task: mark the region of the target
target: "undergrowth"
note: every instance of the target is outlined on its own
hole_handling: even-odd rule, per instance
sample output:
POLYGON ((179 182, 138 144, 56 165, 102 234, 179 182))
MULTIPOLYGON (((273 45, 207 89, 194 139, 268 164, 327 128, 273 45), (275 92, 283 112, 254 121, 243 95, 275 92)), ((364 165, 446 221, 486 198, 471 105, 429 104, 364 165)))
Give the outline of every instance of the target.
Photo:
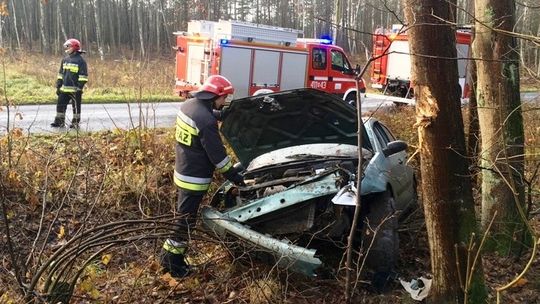
MULTIPOLYGON (((343 282, 339 275, 332 279, 312 279, 300 276, 254 260, 248 255, 232 255, 228 246, 202 235, 193 242, 189 254, 190 262, 198 266, 194 275, 184 280, 177 280, 161 272, 157 259, 164 236, 157 231, 160 216, 174 214, 176 191, 172 178, 174 167, 174 135, 172 129, 145 129, 119 130, 96 133, 70 133, 50 135, 28 136, 16 129, 0 138, 0 198, 7 206, 6 212, 0 211, 1 216, 9 221, 11 243, 14 245, 13 252, 5 245, 8 241, 6 233, 2 234, 0 278, 0 304, 23 301, 13 272, 18 268, 22 281, 28 283, 36 276, 36 271, 58 250, 64 246, 81 231, 87 231, 102 224, 115 223, 126 225, 127 221, 150 220, 154 223, 143 227, 147 230, 131 234, 130 242, 117 242, 114 247, 99 253, 96 248, 81 253, 70 265, 77 271, 85 259, 89 259, 87 266, 81 268, 71 303, 117 302, 152 303, 204 302, 209 303, 340 303, 343 299, 343 282), (12 264, 11 253, 15 253, 18 266, 12 264)), ((416 212, 416 219, 401 230, 402 246, 398 271, 405 276, 412 276, 429 271, 428 245, 421 214, 416 212)), ((413 126, 414 109, 404 108, 374 112, 398 137, 409 142, 411 155, 414 151, 418 139, 413 126)), ((530 178, 538 164, 540 122, 535 107, 525 108, 526 138, 528 156, 526 173, 530 178)), ((361 280, 354 297, 354 303, 410 303, 409 297, 398 285, 386 295, 375 294, 361 280)), ((36 283, 35 296, 47 299, 46 271, 36 283)), ((495 278, 487 270, 488 283, 498 286, 513 274, 505 271, 507 277, 495 278)), ((532 188, 534 200, 531 210, 539 209, 537 201, 540 187, 537 179, 532 188)), ((498 259, 490 257, 488 266, 499 267, 498 259)), ((212 188, 224 181, 216 174, 212 188)), ((417 160, 413 158, 411 165, 418 166, 417 160)))

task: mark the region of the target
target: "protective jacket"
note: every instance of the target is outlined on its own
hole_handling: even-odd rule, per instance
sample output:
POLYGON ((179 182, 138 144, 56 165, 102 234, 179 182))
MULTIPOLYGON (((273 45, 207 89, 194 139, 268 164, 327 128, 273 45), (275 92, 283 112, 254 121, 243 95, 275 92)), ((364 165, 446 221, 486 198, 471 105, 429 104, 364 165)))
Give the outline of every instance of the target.
POLYGON ((62 59, 57 79, 56 87, 63 93, 72 93, 81 91, 88 80, 88 76, 87 65, 85 61, 79 52, 75 52, 62 59))
POLYGON ((213 172, 216 169, 228 179, 236 183, 242 182, 242 178, 233 166, 231 161, 226 152, 219 134, 217 120, 213 113, 211 101, 193 98, 182 103, 177 116, 175 137, 176 141, 176 163, 174 175, 174 181, 177 186, 185 190, 199 192, 206 192, 208 189, 212 180, 213 172))

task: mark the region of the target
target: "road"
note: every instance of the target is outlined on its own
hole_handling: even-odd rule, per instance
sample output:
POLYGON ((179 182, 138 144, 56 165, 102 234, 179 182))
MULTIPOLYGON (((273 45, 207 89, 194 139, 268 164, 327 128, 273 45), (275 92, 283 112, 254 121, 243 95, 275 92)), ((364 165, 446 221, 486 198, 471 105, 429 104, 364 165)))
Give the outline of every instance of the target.
MULTIPOLYGON (((85 131, 111 130, 116 128, 129 129, 142 126, 151 128, 156 127, 169 127, 174 125, 179 103, 152 103, 130 104, 83 104, 81 111, 82 115, 80 130, 85 131)), ((62 128, 53 128, 49 125, 54 119, 56 111, 56 105, 30 105, 14 107, 10 108, 9 121, 10 129, 19 128, 28 133, 55 133, 64 132, 70 129, 62 128)), ((7 110, 4 108, 0 115, 0 134, 6 133, 8 122, 7 110)), ((71 118, 71 106, 68 106, 67 117, 66 121, 69 122, 71 118)))
MULTIPOLYGON (((174 126, 177 111, 179 103, 175 102, 171 103, 152 103, 130 104, 82 104, 82 112, 81 131, 88 131, 111 130, 116 128, 125 129, 129 129, 139 127, 146 127, 150 128, 159 127, 170 127, 174 126)), ((58 129, 52 128, 48 125, 53 121, 56 110, 56 105, 29 105, 27 106, 10 107, 8 115, 8 111, 5 107, 0 109, 0 134, 5 134, 7 130, 8 120, 8 116, 10 129, 19 128, 28 133, 56 133, 65 132, 70 129, 58 129)), ((364 112, 372 111, 380 107, 386 107, 393 106, 393 102, 385 99, 370 97, 368 96, 362 100, 362 108, 364 112)), ((536 100, 540 100, 540 92, 522 93, 522 100, 527 101, 536 100)), ((68 106, 68 122, 71 116, 71 106, 68 106)))

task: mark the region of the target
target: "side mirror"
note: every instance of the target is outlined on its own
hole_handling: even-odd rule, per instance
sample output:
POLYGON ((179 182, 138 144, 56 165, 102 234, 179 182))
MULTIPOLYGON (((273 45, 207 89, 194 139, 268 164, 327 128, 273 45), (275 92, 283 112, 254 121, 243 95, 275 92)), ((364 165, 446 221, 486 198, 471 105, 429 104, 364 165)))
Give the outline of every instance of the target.
POLYGON ((343 74, 348 75, 355 75, 356 73, 357 72, 353 69, 344 69, 342 72, 343 74))
POLYGON ((360 74, 361 70, 361 66, 358 64, 357 63, 354 69, 354 71, 356 74, 360 74))
POLYGON ((394 154, 401 152, 406 150, 408 146, 406 142, 400 140, 396 140, 389 143, 385 149, 383 149, 383 154, 387 157, 394 154))

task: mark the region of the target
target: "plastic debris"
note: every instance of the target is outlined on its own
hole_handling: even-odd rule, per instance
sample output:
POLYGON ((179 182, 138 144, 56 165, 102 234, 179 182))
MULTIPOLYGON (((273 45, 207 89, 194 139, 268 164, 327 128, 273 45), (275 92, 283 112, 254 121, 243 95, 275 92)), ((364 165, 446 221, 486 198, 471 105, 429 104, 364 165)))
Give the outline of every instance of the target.
POLYGON ((426 298, 429 294, 430 289, 432 284, 432 279, 428 279, 423 277, 417 279, 413 279, 409 282, 399 279, 400 283, 404 288, 411 296, 413 300, 421 301, 426 298))
POLYGON ((331 200, 334 204, 339 205, 352 206, 356 206, 356 200, 357 190, 353 182, 351 182, 339 190, 337 194, 331 200))

